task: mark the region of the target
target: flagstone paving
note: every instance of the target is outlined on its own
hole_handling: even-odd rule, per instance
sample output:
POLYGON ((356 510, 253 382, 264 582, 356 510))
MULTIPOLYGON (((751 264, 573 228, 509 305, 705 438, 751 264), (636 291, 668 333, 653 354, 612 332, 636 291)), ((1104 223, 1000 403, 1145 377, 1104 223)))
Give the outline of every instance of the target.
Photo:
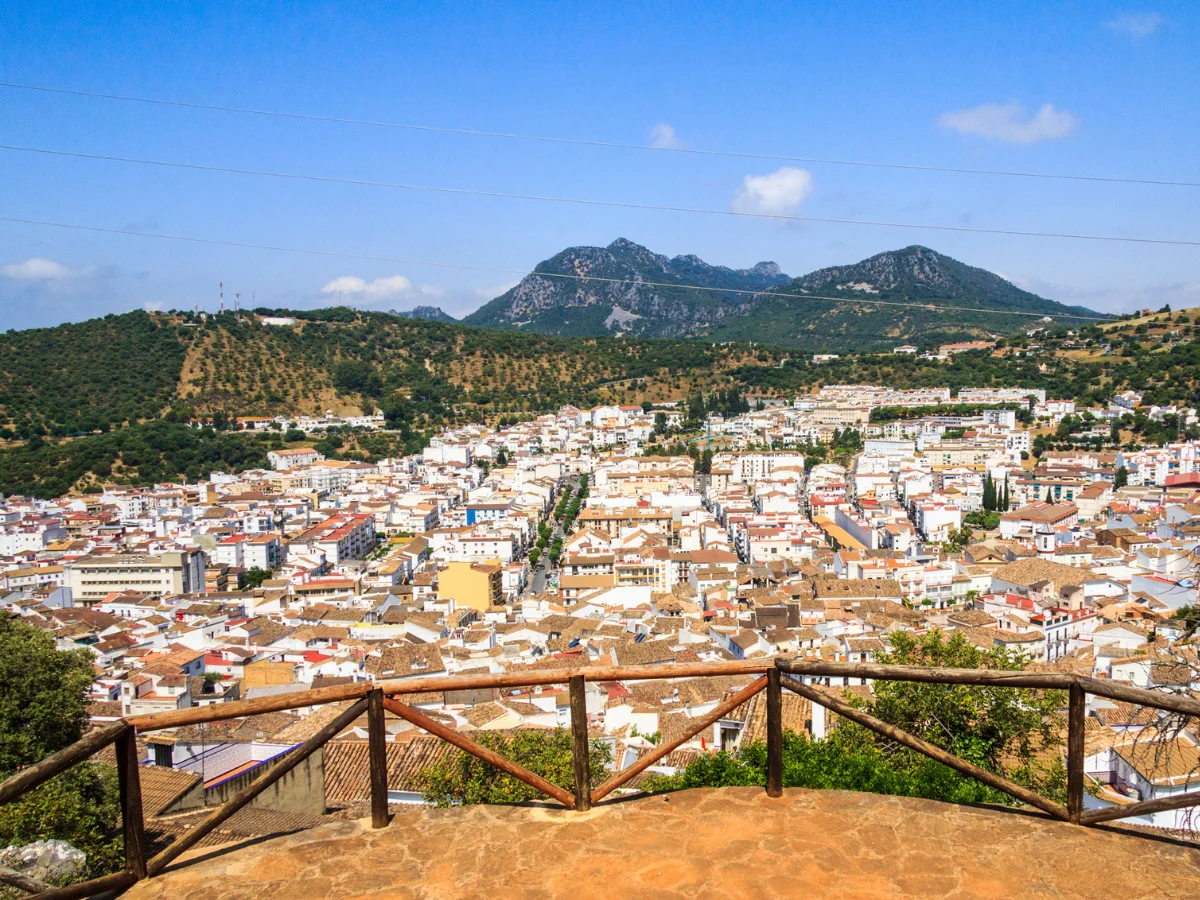
POLYGON ((137 885, 123 896, 132 900, 283 900, 494 897, 498 898, 821 898, 1151 898, 1200 897, 1200 848, 1115 827, 1089 829, 1056 822, 1036 814, 848 792, 791 790, 773 801, 759 788, 686 791, 609 804, 584 814, 532 807, 399 808, 387 829, 371 830, 368 821, 336 822, 292 835, 222 849, 194 851, 161 876, 137 885))

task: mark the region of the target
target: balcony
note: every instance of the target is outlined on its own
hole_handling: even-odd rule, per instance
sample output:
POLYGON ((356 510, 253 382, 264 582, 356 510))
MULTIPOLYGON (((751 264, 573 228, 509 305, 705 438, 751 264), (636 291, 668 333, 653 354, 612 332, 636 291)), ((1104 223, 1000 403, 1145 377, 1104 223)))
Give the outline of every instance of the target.
POLYGON ((283 837, 192 851, 156 878, 139 882, 123 896, 129 900, 222 900, 438 897, 674 897, 839 898, 1020 897, 1034 895, 1073 897, 1195 896, 1200 889, 1200 852, 1191 845, 1112 827, 1086 829, 1029 812, 846 792, 789 790, 774 800, 755 787, 689 791, 601 805, 586 813, 540 807, 399 808, 387 828, 372 830, 370 820, 334 823, 283 837))
POLYGON ((120 782, 126 869, 65 888, 28 887, 46 900, 67 900, 127 889, 132 898, 359 897, 512 895, 637 896, 1022 896, 1035 893, 1087 896, 1191 896, 1200 888, 1200 851, 1195 844, 1107 823, 1199 805, 1200 792, 1085 810, 1086 693, 1193 717, 1200 714, 1200 700, 1071 674, 778 659, 552 670, 385 680, 136 716, 115 721, 0 783, 0 804, 16 798, 113 743, 120 782), (1063 691, 1068 698, 1065 806, 870 715, 819 684, 822 679, 862 679, 1063 691), (143 821, 136 734, 325 703, 350 704, 275 766, 202 815, 167 846, 149 846, 143 821), (785 690, 1024 803, 1024 810, 835 791, 783 790, 782 697, 785 690), (553 783, 404 702, 423 691, 568 684, 573 755, 573 788, 553 783), (300 834, 210 849, 251 802, 365 713, 369 732, 370 820, 318 826, 300 834), (591 773, 585 683, 737 675, 759 676, 676 735, 619 772, 591 773), (388 809, 385 710, 536 789, 554 804, 388 809), (615 791, 761 692, 765 692, 766 788, 730 788, 616 799, 615 791))

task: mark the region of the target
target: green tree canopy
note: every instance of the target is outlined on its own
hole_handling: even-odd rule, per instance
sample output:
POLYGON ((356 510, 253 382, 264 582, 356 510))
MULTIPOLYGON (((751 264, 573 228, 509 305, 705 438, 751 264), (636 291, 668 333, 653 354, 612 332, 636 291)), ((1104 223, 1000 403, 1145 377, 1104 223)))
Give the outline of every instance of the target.
MULTIPOLYGON (((441 807, 463 804, 498 803, 520 803, 542 798, 537 790, 468 753, 453 753, 444 761, 424 770, 419 777, 425 799, 441 807)), ((572 791, 574 786, 573 740, 569 730, 558 728, 550 731, 520 731, 507 736, 497 731, 479 731, 473 736, 480 744, 525 767, 565 790, 572 791)), ((590 746, 589 755, 592 787, 598 786, 606 776, 613 755, 607 745, 595 740, 590 746)))
MULTIPOLYGON (((974 686, 874 681, 872 698, 848 697, 850 701, 872 715, 1059 802, 1066 802, 1066 768, 1057 753, 1044 754, 1061 746, 1064 729, 1060 708, 1066 704, 1065 692, 974 686)), ((820 741, 784 732, 784 786, 865 791, 955 802, 1018 803, 1013 799, 920 754, 896 746, 861 726, 835 718, 830 736, 820 741)), ((1009 652, 977 649, 958 633, 946 639, 940 631, 918 636, 899 631, 891 636, 892 652, 880 656, 881 663, 1007 670, 1021 669, 1024 659, 1009 652)), ((743 748, 738 754, 720 753, 702 757, 676 776, 650 778, 643 786, 649 790, 765 784, 766 746, 760 743, 743 748)))
POLYGON ((264 581, 273 577, 273 572, 268 569, 264 569, 257 567, 251 567, 245 574, 243 578, 244 586, 244 590, 254 590, 260 588, 264 581))
MULTIPOLYGON (((58 651, 50 636, 5 614, 0 616, 0 780, 80 739, 87 724, 86 693, 92 681, 92 659, 88 650, 58 651)), ((111 766, 88 762, 77 765, 0 809, 0 846, 20 845, 43 839, 64 840, 87 855, 87 878, 115 871, 123 862, 123 849, 118 825, 119 797, 116 769, 111 766)))
POLYGON ((52 636, 7 614, 0 614, 0 778, 6 777, 20 768, 30 765, 71 744, 82 736, 88 720, 85 704, 86 693, 93 680, 92 657, 88 650, 57 651, 52 636))

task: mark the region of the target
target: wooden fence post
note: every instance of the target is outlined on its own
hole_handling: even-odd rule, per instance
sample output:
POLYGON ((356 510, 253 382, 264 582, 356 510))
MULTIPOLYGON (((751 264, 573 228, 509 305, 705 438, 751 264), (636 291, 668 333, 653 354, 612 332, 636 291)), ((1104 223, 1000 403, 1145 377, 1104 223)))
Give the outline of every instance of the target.
POLYGON ((374 689, 368 695, 368 727, 372 822, 372 827, 376 829, 386 827, 389 821, 387 771, 387 759, 384 697, 381 689, 374 689))
POLYGON ((772 667, 767 673, 766 701, 767 707, 767 765, 766 786, 767 796, 774 798, 781 797, 783 789, 782 768, 783 747, 782 742, 782 690, 779 669, 772 667))
POLYGON ((573 741, 574 787, 575 807, 576 811, 586 811, 590 809, 591 801, 590 769, 590 749, 588 737, 588 721, 586 707, 585 682, 583 675, 574 675, 569 680, 571 722, 573 741))
POLYGON ((136 730, 129 726, 116 740, 115 748, 117 762, 122 820, 125 863, 125 870, 140 880, 147 877, 147 864, 145 852, 143 811, 140 784, 140 765, 136 744, 136 730))
POLYGON ((1074 684, 1069 687, 1068 751, 1067 757, 1068 793, 1067 807, 1069 820, 1076 825, 1081 822, 1083 810, 1086 710, 1086 697, 1084 689, 1079 684, 1074 684))

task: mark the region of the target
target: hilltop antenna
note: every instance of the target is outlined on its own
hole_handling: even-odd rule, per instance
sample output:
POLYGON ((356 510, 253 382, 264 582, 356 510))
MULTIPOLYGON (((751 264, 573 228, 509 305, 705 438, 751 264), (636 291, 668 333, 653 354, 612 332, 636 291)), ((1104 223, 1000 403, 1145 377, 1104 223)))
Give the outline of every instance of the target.
POLYGON ((219 282, 219 307, 221 312, 225 311, 224 310, 223 299, 223 282, 219 282))

